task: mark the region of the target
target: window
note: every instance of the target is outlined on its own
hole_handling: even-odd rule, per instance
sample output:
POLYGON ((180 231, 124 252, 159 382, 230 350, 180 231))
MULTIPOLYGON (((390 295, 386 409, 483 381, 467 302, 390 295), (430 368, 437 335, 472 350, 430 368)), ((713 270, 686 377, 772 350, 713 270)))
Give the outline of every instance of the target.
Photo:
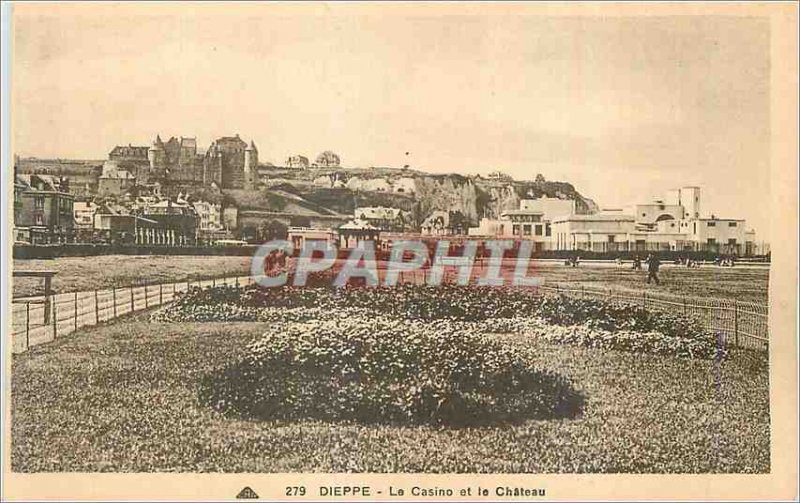
POLYGON ((737 222, 729 222, 729 227, 737 227, 737 222))
POLYGON ((44 196, 35 196, 34 201, 34 207, 40 209, 44 207, 44 196))
POLYGON ((714 227, 716 226, 716 222, 710 221, 708 223, 707 221, 707 226, 710 227, 714 227))
POLYGON ((540 225, 535 225, 535 235, 538 236, 542 236, 542 226, 540 225))
POLYGON ((520 235, 520 225, 516 224, 514 225, 512 225, 512 234, 516 236, 520 235))
POLYGON ((545 236, 551 236, 551 228, 550 224, 546 224, 545 227, 545 236))
POLYGON ((642 217, 646 217, 646 213, 642 213, 642 217))
POLYGON ((528 236, 532 235, 531 234, 531 225, 524 225, 523 228, 523 235, 528 236))
POLYGON ((695 221, 693 224, 693 234, 697 234, 697 224, 695 221))
POLYGON ((615 243, 615 235, 608 235, 608 243, 615 243))
POLYGON ((36 216, 35 214, 35 225, 43 225, 43 217, 41 214, 37 214, 36 216))
POLYGON ((734 238, 729 238, 728 241, 728 245, 735 245, 737 244, 737 240, 734 238))
POLYGON ((712 238, 708 238, 707 240, 707 244, 712 245, 716 244, 716 239, 712 238))

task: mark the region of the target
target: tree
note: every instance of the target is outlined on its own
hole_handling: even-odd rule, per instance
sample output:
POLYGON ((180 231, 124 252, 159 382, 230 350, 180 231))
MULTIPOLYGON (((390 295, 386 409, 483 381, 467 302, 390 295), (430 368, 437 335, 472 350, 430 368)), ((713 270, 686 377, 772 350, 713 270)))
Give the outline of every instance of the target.
POLYGON ((449 227, 451 232, 455 234, 464 234, 467 230, 469 226, 469 221, 464 215, 461 211, 449 211, 449 227))
POLYGON ((340 157, 335 153, 331 151, 323 151, 316 159, 316 165, 323 167, 338 167, 340 164, 340 157))
POLYGON ((277 220, 271 220, 271 221, 262 223, 262 224, 259 230, 259 240, 266 241, 282 239, 286 239, 288 235, 288 226, 277 220))
POLYGON ((290 227, 311 227, 311 221, 309 217, 305 216, 292 216, 290 219, 290 227))
POLYGON ((544 177, 541 173, 540 173, 536 175, 535 180, 536 183, 545 183, 546 181, 544 177))

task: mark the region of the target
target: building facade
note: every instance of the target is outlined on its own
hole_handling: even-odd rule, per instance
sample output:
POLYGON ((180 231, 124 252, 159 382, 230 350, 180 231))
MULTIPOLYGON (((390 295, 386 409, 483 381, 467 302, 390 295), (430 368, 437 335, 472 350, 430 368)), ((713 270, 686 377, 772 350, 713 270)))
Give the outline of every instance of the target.
POLYGON ((109 160, 105 162, 102 169, 102 173, 98 180, 98 187, 97 194, 102 197, 111 195, 115 196, 119 196, 124 194, 136 185, 136 177, 129 171, 124 169, 120 169, 118 161, 109 160))
POLYGON ((408 229, 411 224, 411 216, 409 212, 397 208, 379 207, 359 207, 354 212, 354 219, 369 223, 372 226, 382 231, 387 231, 400 232, 408 229))
MULTIPOLYGON (((197 244, 198 217, 191 205, 185 202, 174 202, 170 200, 163 200, 148 207, 141 217, 150 221, 155 222, 154 226, 166 232, 155 234, 156 242, 147 242, 154 236, 139 236, 147 244, 166 244, 176 246, 197 244)), ((142 228, 143 231, 148 232, 148 228, 142 228)))
POLYGON ((620 209, 604 210, 592 215, 576 215, 574 201, 544 198, 520 201, 520 209, 504 212, 499 219, 482 219, 479 226, 470 229, 470 235, 534 240, 534 250, 551 250, 607 252, 628 251, 701 251, 732 255, 748 255, 757 253, 765 247, 756 243, 755 231, 746 229, 746 220, 701 216, 701 192, 699 187, 689 186, 669 191, 666 198, 633 206, 633 210, 627 213, 620 209))
POLYGON ((17 236, 27 235, 27 241, 33 244, 45 244, 68 243, 74 241, 74 219, 73 208, 74 196, 69 193, 68 181, 64 178, 59 178, 48 175, 16 175, 15 180, 15 203, 14 207, 15 227, 18 231, 17 236))
POLYGON ((300 155, 295 155, 289 157, 286 162, 286 167, 298 169, 307 169, 309 166, 309 160, 307 157, 300 155))

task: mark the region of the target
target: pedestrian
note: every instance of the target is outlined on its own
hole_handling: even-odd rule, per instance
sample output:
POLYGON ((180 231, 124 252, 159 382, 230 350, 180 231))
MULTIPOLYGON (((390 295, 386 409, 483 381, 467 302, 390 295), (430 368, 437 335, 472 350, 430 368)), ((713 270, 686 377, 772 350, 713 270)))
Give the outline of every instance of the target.
POLYGON ((649 254, 647 259, 648 265, 648 272, 647 283, 649 284, 651 279, 655 280, 656 285, 659 285, 658 272, 660 265, 660 261, 657 256, 653 254, 649 254))

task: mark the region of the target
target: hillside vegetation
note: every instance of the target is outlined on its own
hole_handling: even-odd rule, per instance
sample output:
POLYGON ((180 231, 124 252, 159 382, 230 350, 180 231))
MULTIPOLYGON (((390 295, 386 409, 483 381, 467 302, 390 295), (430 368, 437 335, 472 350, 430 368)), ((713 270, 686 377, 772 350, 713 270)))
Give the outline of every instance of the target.
POLYGON ((579 193, 572 184, 566 182, 548 181, 540 177, 535 181, 522 181, 455 174, 432 174, 414 170, 382 167, 368 168, 317 168, 297 170, 262 165, 260 173, 267 186, 259 190, 223 190, 228 203, 245 210, 271 211, 301 215, 351 215, 356 207, 373 206, 395 207, 412 212, 418 224, 435 210, 460 211, 471 224, 477 224, 481 217, 497 217, 504 211, 518 208, 520 199, 547 197, 575 200, 578 213, 594 213, 597 209, 596 203, 579 193))

